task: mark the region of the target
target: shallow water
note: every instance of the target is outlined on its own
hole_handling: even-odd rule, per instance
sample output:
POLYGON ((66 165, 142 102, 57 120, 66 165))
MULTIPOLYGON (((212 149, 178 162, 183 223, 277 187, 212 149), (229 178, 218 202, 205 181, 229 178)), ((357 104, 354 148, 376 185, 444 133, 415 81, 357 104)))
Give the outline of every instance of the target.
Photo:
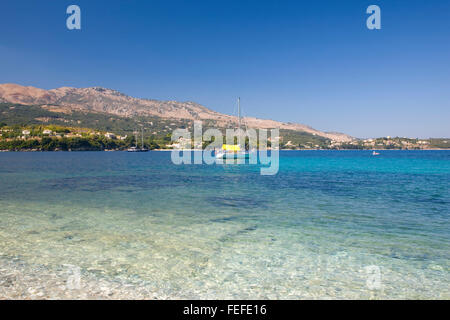
POLYGON ((261 176, 257 165, 172 165, 169 152, 130 153, 119 152, 0 153, 0 297, 55 298, 232 298, 253 299, 344 298, 450 298, 449 245, 450 241, 450 151, 384 151, 374 158, 369 151, 288 151, 280 153, 280 172, 275 176, 261 176), (68 265, 76 266, 81 271, 81 289, 73 290, 65 287, 68 265))

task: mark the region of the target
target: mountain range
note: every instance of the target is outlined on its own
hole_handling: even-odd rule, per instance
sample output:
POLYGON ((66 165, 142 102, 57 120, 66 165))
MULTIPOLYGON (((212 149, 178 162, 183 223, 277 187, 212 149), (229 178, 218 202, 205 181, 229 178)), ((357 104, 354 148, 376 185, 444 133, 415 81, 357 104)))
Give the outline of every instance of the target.
MULTIPOLYGON (((235 126, 237 120, 236 116, 219 113, 197 103, 193 102, 163 101, 151 99, 134 98, 115 90, 98 87, 82 88, 64 87, 48 90, 15 84, 0 84, 0 103, 8 103, 33 106, 39 106, 47 111, 68 114, 76 111, 118 116, 122 118, 149 117, 173 120, 206 120, 218 127, 222 128, 235 126)), ((355 139, 350 136, 342 133, 328 132, 323 132, 302 124, 262 119, 251 117, 245 117, 244 121, 249 128, 275 128, 303 132, 339 142, 348 142, 355 139)))

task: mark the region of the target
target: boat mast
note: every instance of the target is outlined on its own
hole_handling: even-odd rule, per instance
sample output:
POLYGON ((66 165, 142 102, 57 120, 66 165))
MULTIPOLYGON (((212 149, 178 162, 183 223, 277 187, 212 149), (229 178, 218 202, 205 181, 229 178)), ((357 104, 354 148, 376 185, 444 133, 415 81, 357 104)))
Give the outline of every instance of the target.
POLYGON ((141 127, 142 133, 142 138, 141 136, 142 141, 141 139, 142 143, 142 149, 144 149, 144 138, 143 131, 143 127, 141 127))
POLYGON ((240 97, 238 97, 238 130, 242 129, 241 128, 241 119, 240 104, 240 97))
POLYGON ((241 119, 240 102, 240 97, 238 97, 238 133, 239 131, 238 136, 238 145, 242 144, 241 143, 241 119))

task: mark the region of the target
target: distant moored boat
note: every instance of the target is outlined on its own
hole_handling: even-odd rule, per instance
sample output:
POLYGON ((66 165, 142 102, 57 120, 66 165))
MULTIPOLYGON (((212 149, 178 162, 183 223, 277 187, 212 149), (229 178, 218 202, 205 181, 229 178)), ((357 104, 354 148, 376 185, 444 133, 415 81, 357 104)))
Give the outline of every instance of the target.
MULTIPOLYGON (((240 145, 232 145, 224 144, 222 147, 222 151, 220 151, 216 154, 216 158, 219 159, 249 159, 249 154, 250 153, 245 150, 245 146, 242 150, 240 145)), ((240 136, 241 134, 241 125, 240 98, 238 98, 238 130, 240 136)))
POLYGON ((142 143, 141 148, 138 148, 137 143, 137 137, 135 137, 136 143, 136 145, 127 149, 127 152, 147 152, 150 150, 146 148, 145 149, 143 138, 143 128, 142 130, 142 134, 141 139, 142 143))

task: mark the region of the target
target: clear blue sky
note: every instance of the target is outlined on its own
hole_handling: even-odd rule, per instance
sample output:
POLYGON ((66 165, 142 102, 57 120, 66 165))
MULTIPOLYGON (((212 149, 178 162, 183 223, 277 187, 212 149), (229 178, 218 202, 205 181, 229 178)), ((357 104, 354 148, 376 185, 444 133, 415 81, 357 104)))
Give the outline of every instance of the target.
POLYGON ((2 0, 0 7, 0 83, 15 83, 48 89, 63 86, 85 87, 96 86, 112 88, 136 97, 195 101, 220 112, 233 113, 237 96, 241 96, 245 115, 303 123, 322 130, 343 132, 359 137, 388 136, 435 137, 450 137, 450 2, 442 0, 426 1, 350 1, 243 1, 219 0, 197 1, 98 1, 71 0, 45 1, 2 0), (66 30, 66 7, 71 4, 80 5, 82 13, 82 31, 66 30), (381 7, 382 29, 370 31, 366 27, 366 7, 374 3, 381 7))

